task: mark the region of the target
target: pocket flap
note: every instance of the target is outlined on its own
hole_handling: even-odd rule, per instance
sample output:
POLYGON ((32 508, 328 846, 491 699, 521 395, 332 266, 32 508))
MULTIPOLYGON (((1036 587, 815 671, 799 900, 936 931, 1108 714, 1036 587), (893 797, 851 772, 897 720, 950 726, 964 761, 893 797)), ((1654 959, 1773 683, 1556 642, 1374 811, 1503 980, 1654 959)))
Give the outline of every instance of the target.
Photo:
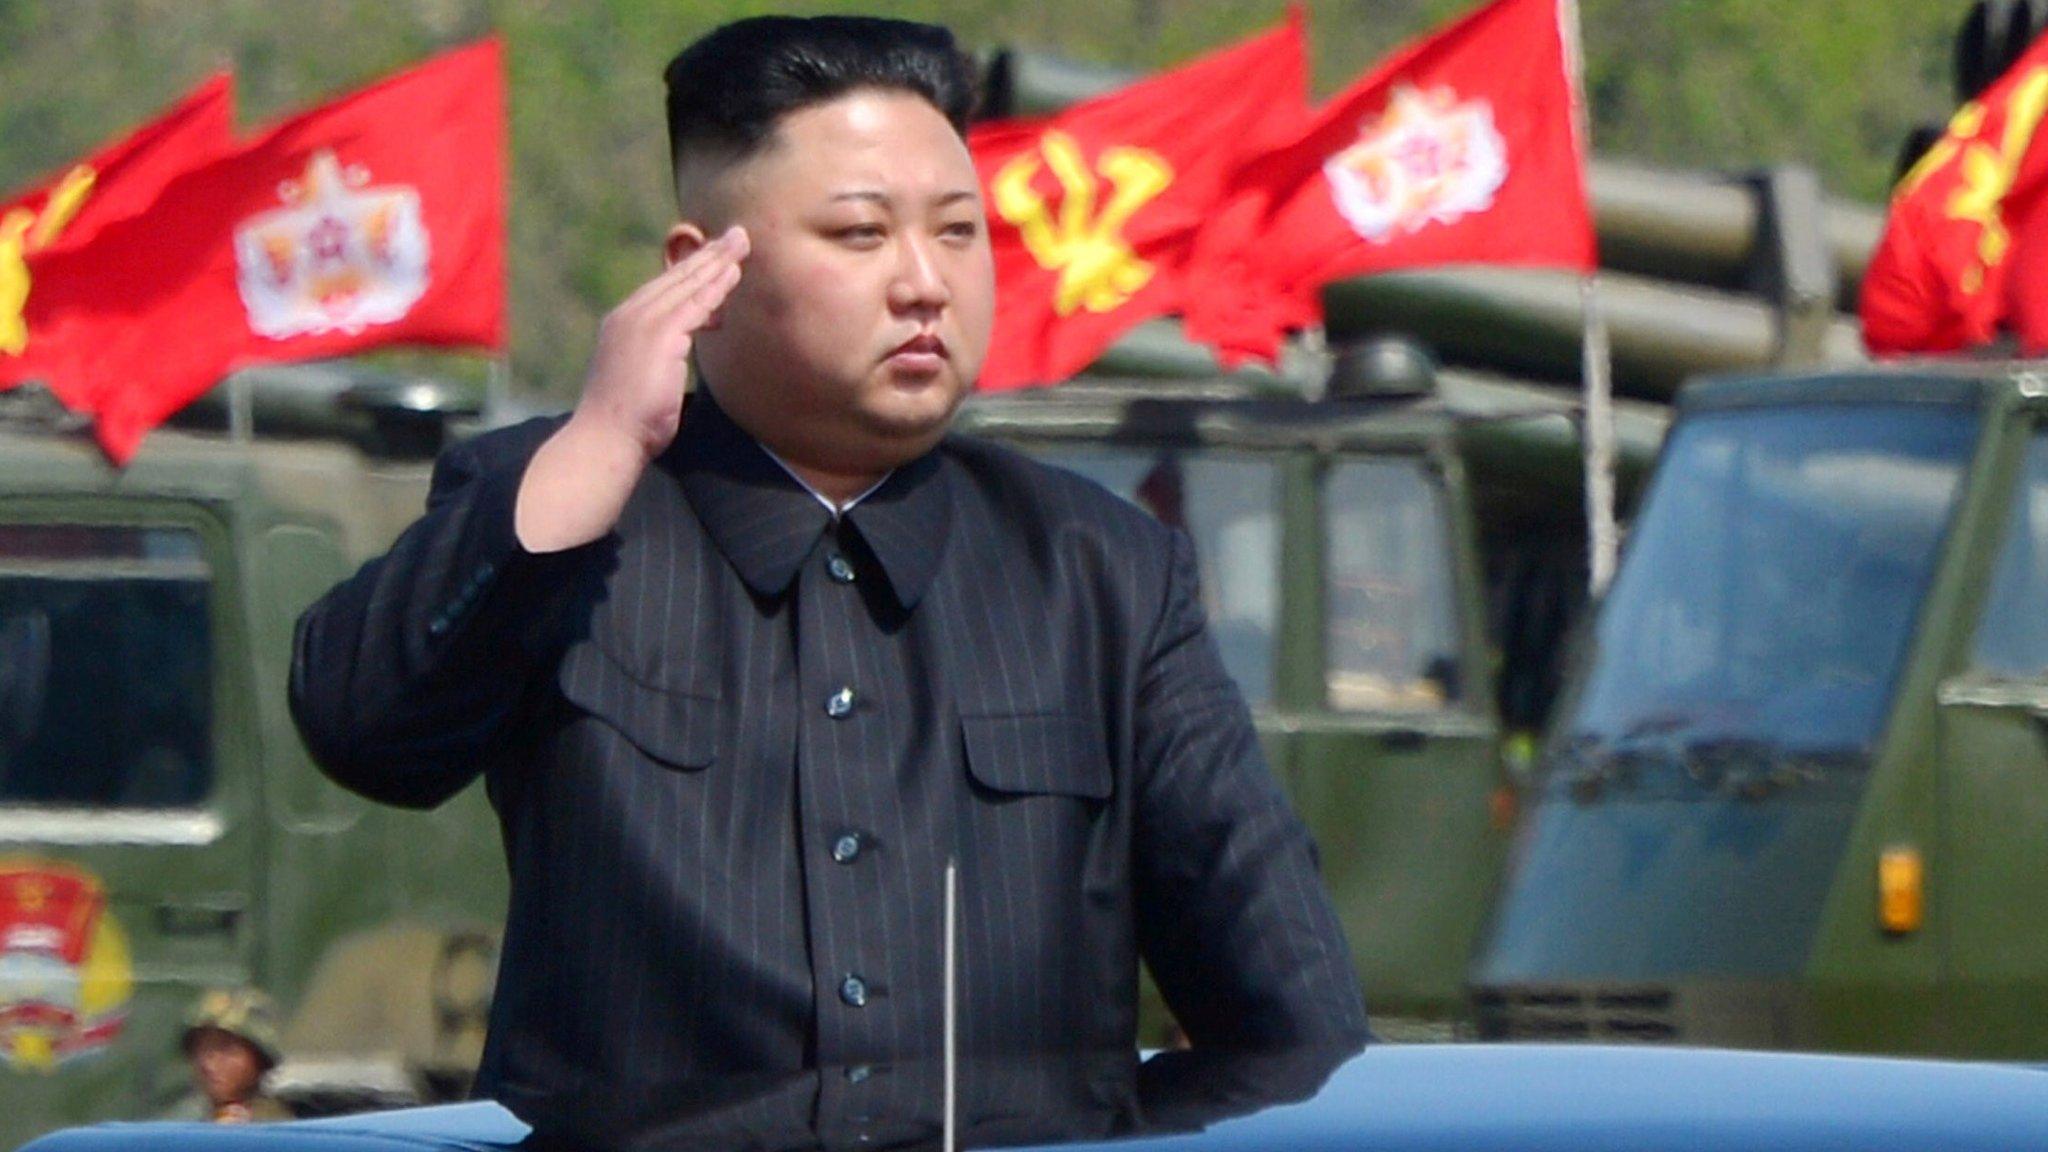
POLYGON ((698 770, 715 761, 722 702, 716 697, 646 687, 624 672, 599 646, 586 642, 573 646, 564 659, 557 681, 567 701, 616 729, 644 754, 670 767, 698 770))
POLYGON ((962 716, 962 725, 969 770, 976 780, 993 790, 1023 794, 1059 794, 1099 800, 1109 798, 1113 789, 1111 769, 1100 726, 1083 717, 1069 714, 1035 714, 1002 716, 962 716))

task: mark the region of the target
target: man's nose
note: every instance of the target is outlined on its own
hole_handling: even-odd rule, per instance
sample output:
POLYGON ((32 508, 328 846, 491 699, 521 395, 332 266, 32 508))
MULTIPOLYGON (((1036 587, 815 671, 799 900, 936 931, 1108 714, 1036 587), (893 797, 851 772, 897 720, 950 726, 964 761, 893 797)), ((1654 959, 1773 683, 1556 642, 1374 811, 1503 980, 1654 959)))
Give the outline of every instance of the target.
POLYGON ((900 244, 898 265, 889 288, 889 304, 898 312, 939 309, 951 301, 951 291, 930 240, 916 234, 905 234, 900 244))

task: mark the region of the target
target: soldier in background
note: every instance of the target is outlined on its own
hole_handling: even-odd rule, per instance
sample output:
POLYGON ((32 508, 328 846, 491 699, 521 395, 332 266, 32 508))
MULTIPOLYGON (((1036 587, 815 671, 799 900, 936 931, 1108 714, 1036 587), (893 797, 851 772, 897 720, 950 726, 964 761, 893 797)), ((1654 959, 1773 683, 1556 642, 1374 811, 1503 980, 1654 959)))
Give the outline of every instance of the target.
POLYGON ((270 997, 253 988, 211 990, 202 996, 189 1013, 179 1046, 191 1067, 196 1092, 182 1101, 167 1118, 228 1123, 270 1122, 294 1119, 287 1107, 261 1090, 264 1077, 278 1064, 282 1055, 270 997))

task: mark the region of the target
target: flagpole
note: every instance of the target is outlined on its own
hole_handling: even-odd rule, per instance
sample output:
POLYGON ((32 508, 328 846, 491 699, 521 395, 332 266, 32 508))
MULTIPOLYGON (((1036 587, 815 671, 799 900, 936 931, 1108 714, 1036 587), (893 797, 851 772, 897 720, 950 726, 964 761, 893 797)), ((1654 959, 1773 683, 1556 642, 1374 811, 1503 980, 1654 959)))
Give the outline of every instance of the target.
POLYGON ((488 428, 509 421, 511 367, 509 351, 500 351, 488 359, 483 414, 485 424, 488 428))
POLYGON ((1588 530, 1589 593, 1596 598, 1604 594, 1612 580, 1618 561, 1619 537, 1615 507, 1616 433, 1612 395, 1609 333, 1599 301, 1597 273, 1581 279, 1581 300, 1584 323, 1582 360, 1584 398, 1582 420, 1585 448, 1585 483, 1588 530))
MULTIPOLYGON (((1619 546, 1615 490, 1616 433, 1612 393, 1611 343, 1598 292, 1598 272, 1583 276, 1580 282, 1582 321, 1582 434, 1584 446, 1585 494, 1588 545, 1589 593, 1596 598, 1605 593, 1616 571, 1619 546)), ((1584 69, 1578 0, 1559 0, 1558 15, 1572 97, 1572 113, 1583 173, 1591 153, 1590 128, 1584 97, 1584 69)))

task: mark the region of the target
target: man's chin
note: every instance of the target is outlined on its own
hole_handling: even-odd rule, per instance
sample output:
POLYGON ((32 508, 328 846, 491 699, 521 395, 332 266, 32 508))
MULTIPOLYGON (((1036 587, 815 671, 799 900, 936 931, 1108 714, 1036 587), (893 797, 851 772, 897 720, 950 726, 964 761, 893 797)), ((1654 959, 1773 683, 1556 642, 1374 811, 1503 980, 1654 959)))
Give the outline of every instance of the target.
POLYGON ((942 439, 950 425, 950 418, 933 419, 912 419, 899 415, 874 418, 867 422, 868 435, 889 454, 897 457, 895 463, 900 464, 921 455, 942 439))
POLYGON ((864 411, 864 422, 871 433, 893 440, 924 441, 928 445, 943 436, 966 393, 966 387, 954 377, 945 379, 888 388, 864 411))

